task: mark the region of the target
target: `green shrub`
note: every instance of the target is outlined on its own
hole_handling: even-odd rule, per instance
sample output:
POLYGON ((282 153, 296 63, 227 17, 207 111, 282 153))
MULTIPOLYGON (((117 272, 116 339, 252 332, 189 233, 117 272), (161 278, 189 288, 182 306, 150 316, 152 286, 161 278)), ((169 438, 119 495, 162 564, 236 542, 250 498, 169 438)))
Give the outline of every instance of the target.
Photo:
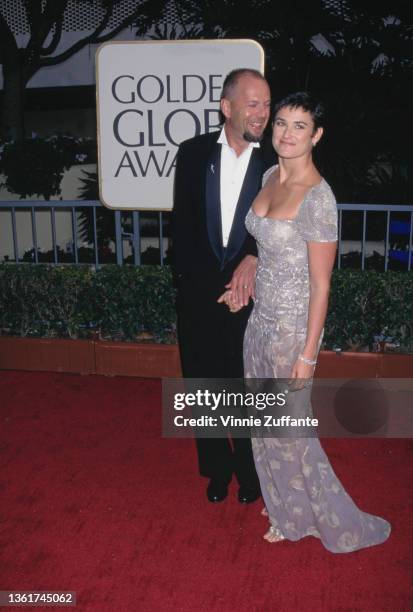
POLYGON ((324 344, 329 348, 340 347, 345 350, 371 350, 375 337, 387 338, 394 344, 399 344, 402 352, 413 352, 413 311, 411 305, 413 290, 413 277, 411 273, 394 271, 384 272, 353 270, 346 270, 335 270, 333 274, 328 314, 325 327, 324 344))
MULTIPOLYGON (((147 340, 168 343, 176 341, 175 296, 169 267, 151 266, 105 266, 97 270, 83 266, 14 265, 4 263, 0 268, 0 334, 21 336, 85 338, 94 333, 104 339, 131 341, 147 340)), ((329 311, 325 327, 324 348, 339 347, 344 350, 371 350, 376 336, 390 338, 404 352, 413 352, 413 310, 410 305, 413 292, 413 275, 405 272, 384 272, 341 270, 333 273, 329 311)))
POLYGON ((95 324, 99 329, 101 337, 109 339, 132 341, 148 338, 160 342, 175 342, 175 299, 170 270, 159 266, 126 266, 122 267, 114 266, 106 266, 98 270, 92 277, 91 289, 93 309, 95 324))
POLYGON ((21 336, 48 337, 66 337, 77 338, 86 336, 90 309, 90 291, 92 271, 84 267, 55 267, 24 265, 1 265, 0 270, 0 333, 21 336))
POLYGON ((86 338, 94 332, 104 339, 131 341, 146 339, 158 342, 175 342, 175 320, 174 293, 169 269, 158 266, 124 267, 106 266, 96 271, 84 266, 11 265, 3 264, 0 268, 0 334, 20 336, 86 338))

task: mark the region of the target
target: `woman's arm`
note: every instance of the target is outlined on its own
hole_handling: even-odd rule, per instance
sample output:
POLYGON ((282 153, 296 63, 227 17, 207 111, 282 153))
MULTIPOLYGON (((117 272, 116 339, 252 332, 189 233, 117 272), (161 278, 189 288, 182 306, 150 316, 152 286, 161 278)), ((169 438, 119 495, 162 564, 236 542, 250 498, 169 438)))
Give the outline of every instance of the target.
MULTIPOLYGON (((307 242, 310 289, 310 294, 307 327, 307 335, 305 345, 302 352, 302 357, 311 361, 315 360, 317 355, 320 337, 323 329, 327 312, 331 275, 334 263, 337 245, 337 242, 307 242)), ((307 364, 298 358, 293 367, 292 378, 309 378, 313 375, 314 366, 307 364)))

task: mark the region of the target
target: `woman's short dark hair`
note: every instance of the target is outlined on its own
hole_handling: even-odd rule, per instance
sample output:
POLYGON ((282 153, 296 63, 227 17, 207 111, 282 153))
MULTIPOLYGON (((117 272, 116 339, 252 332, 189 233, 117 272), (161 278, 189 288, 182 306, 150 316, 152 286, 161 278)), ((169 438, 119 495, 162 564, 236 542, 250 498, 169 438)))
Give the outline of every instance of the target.
POLYGON ((325 108, 322 102, 310 93, 305 91, 303 92, 298 92, 288 95, 277 103, 274 108, 274 118, 280 110, 287 107, 292 108, 302 108, 304 111, 309 112, 312 117, 314 124, 314 130, 324 126, 325 116, 325 108))

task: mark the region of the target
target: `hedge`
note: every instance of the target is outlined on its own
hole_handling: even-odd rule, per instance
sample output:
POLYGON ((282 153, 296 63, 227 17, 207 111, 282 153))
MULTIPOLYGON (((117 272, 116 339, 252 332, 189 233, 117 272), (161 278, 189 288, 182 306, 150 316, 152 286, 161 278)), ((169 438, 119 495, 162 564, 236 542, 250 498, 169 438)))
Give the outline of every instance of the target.
MULTIPOLYGON (((170 268, 157 266, 105 266, 97 270, 83 266, 59 266, 2 264, 0 268, 0 335, 39 337, 87 338, 93 334, 103 339, 134 341, 176 342, 175 298, 170 268)), ((329 310, 324 334, 324 348, 340 348, 344 350, 371 350, 375 341, 386 339, 396 345, 401 352, 413 352, 413 311, 412 307, 413 277, 411 273, 390 271, 386 273, 345 269, 333 272, 329 310)))
POLYGON ((83 266, 14 265, 0 265, 0 334, 13 336, 34 337, 86 338, 98 334, 100 338, 135 342, 146 338, 156 342, 176 342, 175 325, 174 293, 169 269, 156 266, 131 267, 106 266, 96 270, 83 266))

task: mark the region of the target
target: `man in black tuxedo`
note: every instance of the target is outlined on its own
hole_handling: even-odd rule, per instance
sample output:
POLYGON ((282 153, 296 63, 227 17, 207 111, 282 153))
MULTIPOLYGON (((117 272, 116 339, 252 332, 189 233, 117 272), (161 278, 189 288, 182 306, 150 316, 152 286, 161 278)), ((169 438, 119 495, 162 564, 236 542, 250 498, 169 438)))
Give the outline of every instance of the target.
MULTIPOLYGON (((267 82, 257 70, 241 69, 232 72, 225 78, 221 99, 221 110, 224 117, 223 131, 194 137, 182 143, 178 151, 175 178, 174 206, 172 218, 173 264, 177 288, 178 337, 184 378, 243 378, 243 338, 251 307, 250 299, 253 295, 257 253, 255 241, 246 231, 244 219, 260 187, 263 173, 273 162, 273 152, 267 159, 260 144, 270 113, 270 92, 267 82), (235 301, 247 306, 233 315, 225 305, 216 302, 224 292, 226 287, 230 287, 235 301)), ((240 503, 250 503, 260 496, 259 482, 254 468, 250 439, 217 439, 196 437, 200 475, 209 478, 207 496, 212 503, 226 499, 228 486, 234 472, 240 485, 238 496, 240 503)))

